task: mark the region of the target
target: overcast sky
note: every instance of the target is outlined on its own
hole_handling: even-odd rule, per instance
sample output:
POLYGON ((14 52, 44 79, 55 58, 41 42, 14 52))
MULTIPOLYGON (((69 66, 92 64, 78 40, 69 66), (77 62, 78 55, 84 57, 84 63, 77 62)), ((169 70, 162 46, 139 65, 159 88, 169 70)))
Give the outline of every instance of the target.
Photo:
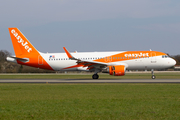
POLYGON ((30 1, 22 0, 4 0, 0 2, 0 50, 6 50, 14 54, 14 52, 8 29, 10 27, 17 27, 40 52, 64 52, 62 47, 66 47, 70 52, 77 51, 81 52, 94 51, 132 51, 147 50, 151 49, 155 51, 159 51, 175 55, 180 54, 180 0, 28 0, 30 1))

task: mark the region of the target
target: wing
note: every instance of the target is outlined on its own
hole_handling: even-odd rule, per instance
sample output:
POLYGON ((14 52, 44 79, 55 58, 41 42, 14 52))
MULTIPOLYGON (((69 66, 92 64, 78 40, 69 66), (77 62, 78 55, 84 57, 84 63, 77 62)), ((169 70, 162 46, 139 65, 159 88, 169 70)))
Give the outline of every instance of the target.
MULTIPOLYGON (((77 63, 76 67, 87 67, 87 70, 94 71, 96 69, 101 70, 109 65, 106 63, 99 62, 90 60, 84 60, 78 59, 71 55, 68 50, 64 47, 63 48, 65 51, 69 59, 78 61, 75 63, 77 63)), ((68 66, 67 70, 69 68, 68 66)))

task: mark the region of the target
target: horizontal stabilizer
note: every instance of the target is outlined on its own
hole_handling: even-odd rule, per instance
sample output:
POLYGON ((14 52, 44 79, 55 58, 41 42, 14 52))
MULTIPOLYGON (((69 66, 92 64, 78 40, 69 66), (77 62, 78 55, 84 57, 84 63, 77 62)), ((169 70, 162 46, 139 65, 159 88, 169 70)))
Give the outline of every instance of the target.
POLYGON ((6 60, 12 62, 17 62, 17 60, 21 61, 22 62, 28 62, 29 60, 29 58, 21 58, 15 57, 9 56, 11 57, 7 57, 6 60))

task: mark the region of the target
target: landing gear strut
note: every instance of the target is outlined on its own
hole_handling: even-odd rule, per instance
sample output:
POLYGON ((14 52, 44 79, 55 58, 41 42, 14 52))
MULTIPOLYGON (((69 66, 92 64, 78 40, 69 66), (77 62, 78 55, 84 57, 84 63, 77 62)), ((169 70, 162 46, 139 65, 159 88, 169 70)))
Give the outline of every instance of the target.
POLYGON ((93 74, 92 78, 94 79, 98 79, 99 77, 100 76, 96 73, 97 74, 93 74))
POLYGON ((154 74, 154 70, 152 69, 151 71, 152 77, 150 78, 155 79, 156 77, 154 74))

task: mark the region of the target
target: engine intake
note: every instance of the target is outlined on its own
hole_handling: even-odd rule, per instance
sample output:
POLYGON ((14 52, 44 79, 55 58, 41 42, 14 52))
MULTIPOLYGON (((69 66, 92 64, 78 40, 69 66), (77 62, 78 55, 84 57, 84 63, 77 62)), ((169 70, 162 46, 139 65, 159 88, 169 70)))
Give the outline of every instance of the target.
POLYGON ((109 66, 109 74, 112 75, 117 76, 121 76, 125 75, 126 69, 127 68, 123 65, 118 65, 114 66, 109 66))

